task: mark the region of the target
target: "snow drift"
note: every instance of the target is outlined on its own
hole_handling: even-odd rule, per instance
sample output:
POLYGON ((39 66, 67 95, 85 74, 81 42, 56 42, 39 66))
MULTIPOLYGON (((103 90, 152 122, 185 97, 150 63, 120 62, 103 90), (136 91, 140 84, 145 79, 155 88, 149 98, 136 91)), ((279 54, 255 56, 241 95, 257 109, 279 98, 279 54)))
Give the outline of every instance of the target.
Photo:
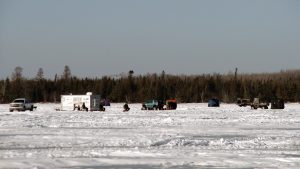
POLYGON ((122 112, 122 104, 113 104, 103 112, 95 111, 91 112, 71 111, 54 111, 59 104, 37 104, 37 110, 32 112, 8 112, 9 105, 5 104, 0 105, 0 168, 149 168, 256 168, 300 168, 300 104, 286 104, 285 110, 275 110, 265 109, 251 110, 250 107, 241 107, 231 104, 223 104, 218 108, 209 107, 205 104, 178 104, 178 110, 141 111, 141 104, 131 104, 129 112, 122 112))

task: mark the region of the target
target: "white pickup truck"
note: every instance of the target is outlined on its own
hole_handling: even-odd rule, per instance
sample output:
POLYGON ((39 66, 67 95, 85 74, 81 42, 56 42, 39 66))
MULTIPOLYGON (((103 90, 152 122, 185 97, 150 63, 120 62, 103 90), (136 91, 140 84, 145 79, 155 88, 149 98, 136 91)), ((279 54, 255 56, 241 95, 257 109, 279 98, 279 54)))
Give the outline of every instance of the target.
POLYGON ((32 111, 37 108, 37 107, 32 104, 34 103, 29 102, 27 99, 23 98, 17 98, 19 99, 15 99, 11 104, 10 102, 10 106, 9 111, 12 112, 15 110, 18 111, 24 111, 28 110, 32 111))

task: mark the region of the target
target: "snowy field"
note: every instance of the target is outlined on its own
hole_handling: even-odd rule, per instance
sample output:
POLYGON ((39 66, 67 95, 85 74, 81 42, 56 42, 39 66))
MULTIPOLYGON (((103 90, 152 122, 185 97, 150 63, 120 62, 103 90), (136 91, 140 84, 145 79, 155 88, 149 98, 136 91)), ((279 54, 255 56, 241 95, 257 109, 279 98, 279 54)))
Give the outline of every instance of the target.
POLYGON ((218 108, 208 108, 206 104, 179 104, 177 110, 155 111, 141 111, 141 104, 130 104, 130 112, 122 112, 122 104, 114 104, 110 107, 106 107, 106 112, 80 112, 54 111, 60 104, 37 104, 37 110, 32 112, 8 112, 9 104, 0 104, 0 168, 115 168, 122 168, 126 169, 135 168, 155 169, 162 168, 174 168, 178 169, 189 168, 238 168, 242 169, 259 168, 300 168, 300 104, 296 103, 286 104, 286 109, 282 110, 252 110, 248 107, 239 107, 233 104, 223 104, 218 108))

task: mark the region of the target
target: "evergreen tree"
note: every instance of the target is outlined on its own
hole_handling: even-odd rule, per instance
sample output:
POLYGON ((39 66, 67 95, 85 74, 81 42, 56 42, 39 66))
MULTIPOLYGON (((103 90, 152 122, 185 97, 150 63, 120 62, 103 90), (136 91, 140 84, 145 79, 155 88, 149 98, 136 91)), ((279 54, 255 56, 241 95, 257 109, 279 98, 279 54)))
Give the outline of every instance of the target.
POLYGON ((27 79, 22 77, 22 73, 23 69, 20 67, 16 67, 10 79, 0 80, 0 102, 4 103, 9 102, 18 97, 25 97, 35 102, 56 102, 60 101, 60 95, 72 93, 75 94, 84 94, 89 91, 100 95, 104 98, 108 98, 113 102, 123 102, 127 101, 134 102, 142 102, 148 99, 155 99, 164 100, 172 98, 176 98, 180 102, 205 102, 213 97, 217 97, 224 102, 234 103, 238 97, 243 98, 248 98, 252 99, 259 96, 262 101, 269 101, 278 98, 282 98, 287 101, 300 102, 300 70, 292 71, 283 71, 278 73, 264 74, 230 74, 226 75, 214 74, 208 74, 188 76, 180 75, 181 76, 169 75, 162 71, 160 75, 154 74, 150 74, 134 76, 134 72, 132 70, 126 75, 114 78, 105 76, 99 79, 83 78, 79 78, 75 76, 71 76, 71 71, 67 64, 64 68, 63 75, 59 77, 56 74, 54 79, 45 79, 43 69, 39 68, 35 79, 27 79))

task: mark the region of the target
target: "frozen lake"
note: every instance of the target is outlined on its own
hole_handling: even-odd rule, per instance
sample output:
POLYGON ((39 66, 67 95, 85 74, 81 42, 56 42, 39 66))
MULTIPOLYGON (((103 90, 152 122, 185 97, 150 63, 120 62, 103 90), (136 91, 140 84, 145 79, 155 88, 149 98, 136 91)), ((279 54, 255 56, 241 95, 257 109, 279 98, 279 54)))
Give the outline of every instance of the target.
POLYGON ((300 104, 296 103, 286 104, 285 110, 252 110, 248 107, 239 107, 233 104, 223 104, 218 108, 210 108, 205 104, 179 104, 177 110, 153 111, 141 111, 141 104, 130 104, 131 111, 122 113, 122 104, 113 104, 104 112, 54 111, 60 104, 37 104, 37 110, 32 112, 8 112, 9 104, 0 104, 0 168, 127 168, 144 168, 148 169, 169 168, 246 168, 300 168, 300 104))

